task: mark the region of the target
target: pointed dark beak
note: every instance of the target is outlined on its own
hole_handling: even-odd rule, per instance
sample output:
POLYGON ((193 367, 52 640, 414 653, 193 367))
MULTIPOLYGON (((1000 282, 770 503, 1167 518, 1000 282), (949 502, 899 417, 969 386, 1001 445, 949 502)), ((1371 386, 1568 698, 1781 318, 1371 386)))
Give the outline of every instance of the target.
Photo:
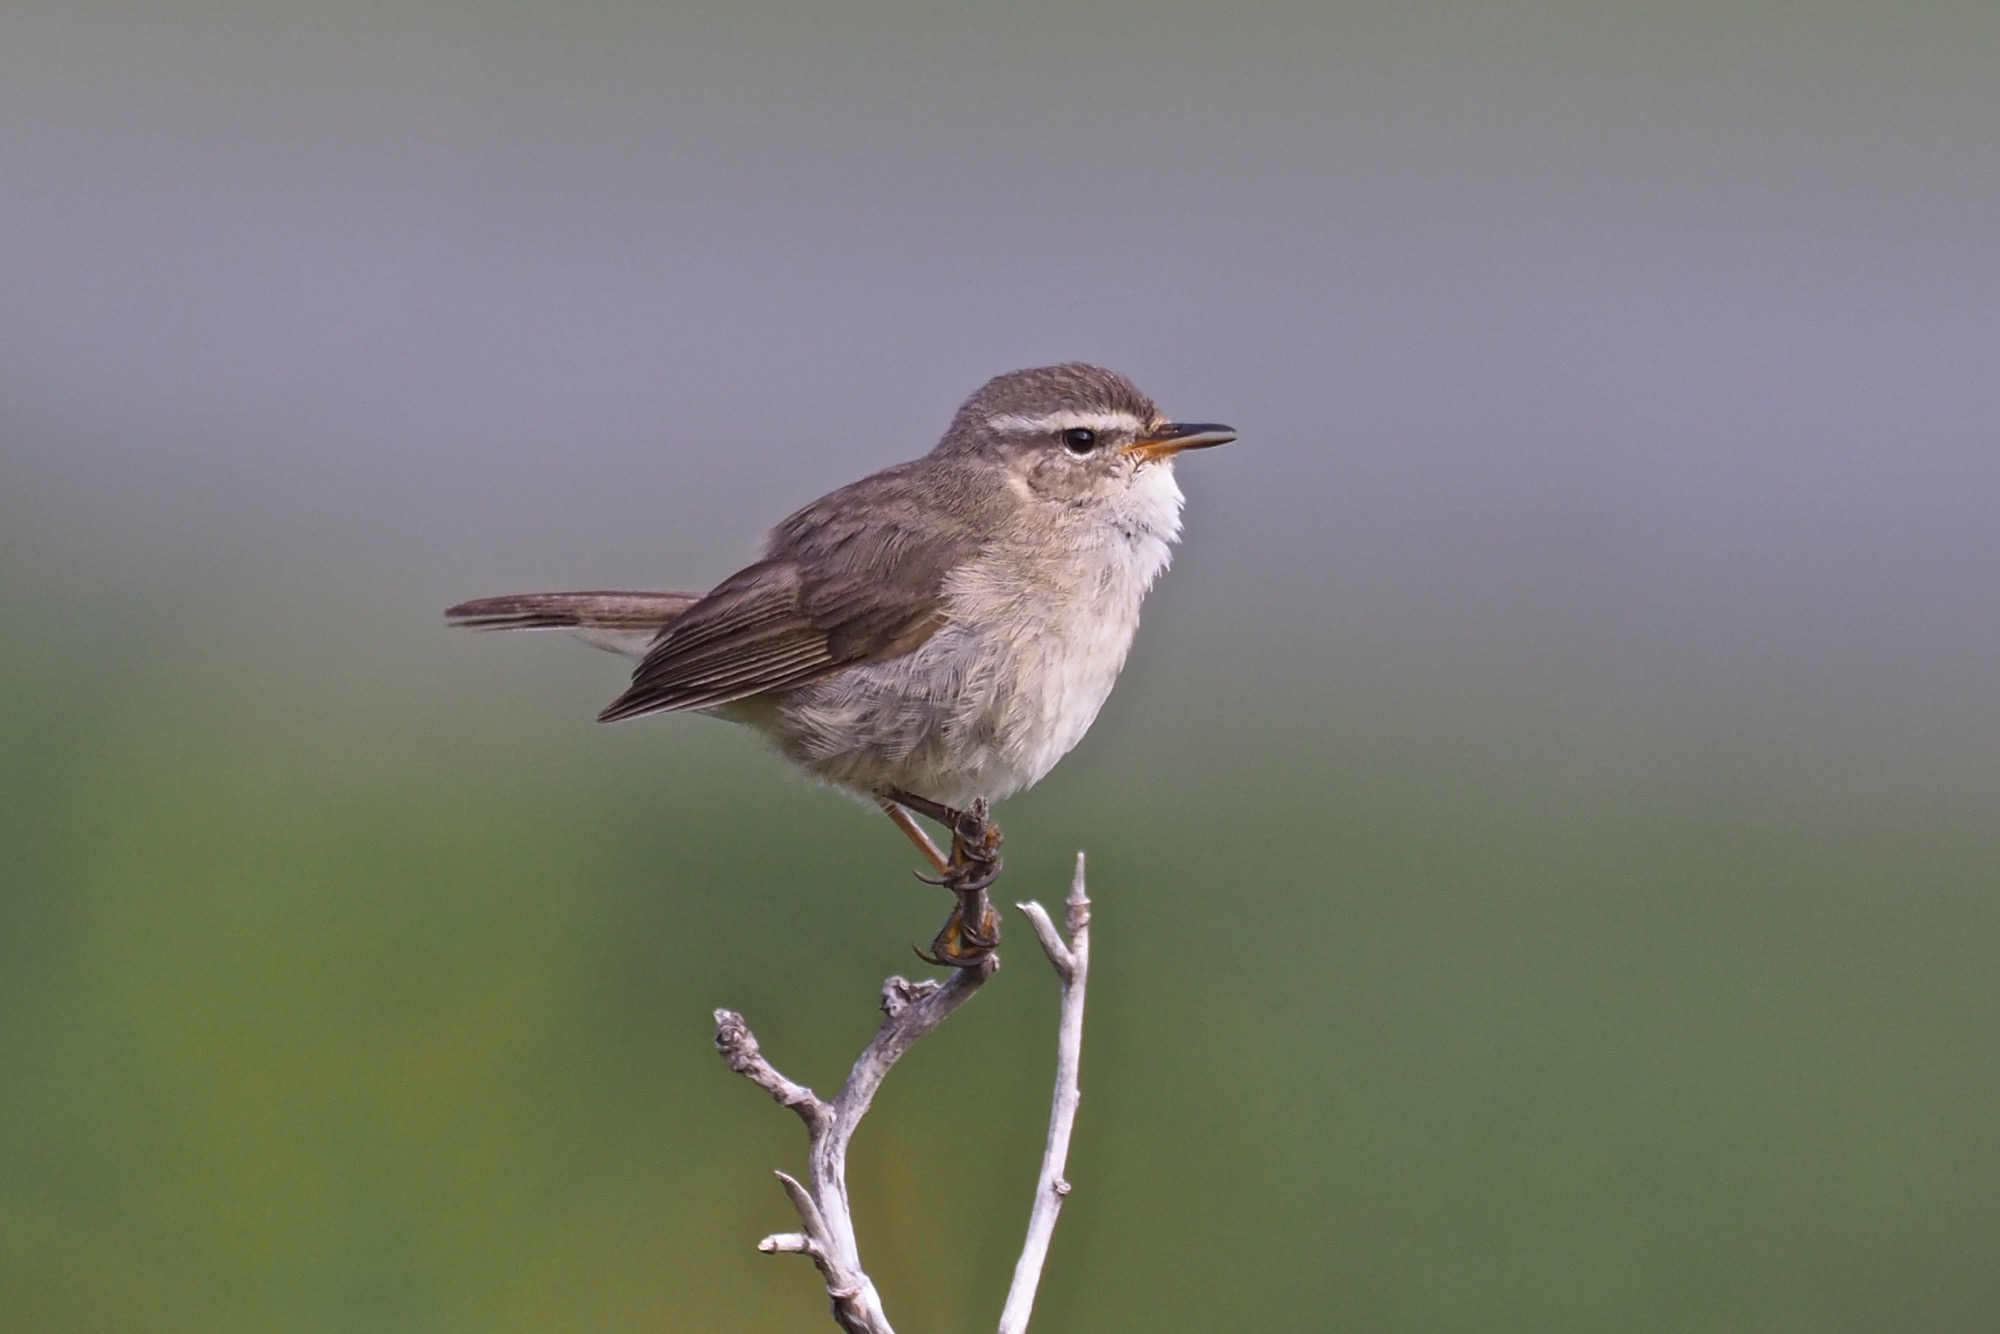
POLYGON ((1134 441, 1123 452, 1137 455, 1143 461, 1169 457, 1184 450, 1205 448, 1228 443, 1238 438, 1232 427, 1216 423, 1169 423, 1157 431, 1134 441))

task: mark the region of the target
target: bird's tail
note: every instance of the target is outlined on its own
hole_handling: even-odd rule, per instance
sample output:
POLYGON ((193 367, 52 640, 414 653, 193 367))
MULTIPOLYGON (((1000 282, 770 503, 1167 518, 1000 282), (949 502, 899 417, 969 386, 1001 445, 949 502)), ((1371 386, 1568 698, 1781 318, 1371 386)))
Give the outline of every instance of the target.
POLYGON ((639 659, 656 636, 703 596, 690 592, 578 591, 511 595, 472 600, 449 608, 444 614, 452 624, 477 630, 566 630, 596 647, 639 659))

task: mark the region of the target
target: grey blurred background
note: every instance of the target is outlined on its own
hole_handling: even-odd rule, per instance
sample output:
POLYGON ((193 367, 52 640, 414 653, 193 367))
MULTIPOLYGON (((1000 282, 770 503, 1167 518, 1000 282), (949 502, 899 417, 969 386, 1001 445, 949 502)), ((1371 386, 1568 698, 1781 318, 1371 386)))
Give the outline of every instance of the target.
MULTIPOLYGON (((1183 464, 1190 530, 1120 688, 1085 746, 1006 812, 1012 897, 1058 896, 1072 849, 1092 850, 1099 930, 1083 1121, 1038 1329, 1970 1330, 2000 1327, 2000 705, 2000 10, 1989 3, 1133 5, 10 3, 0 19, 0 1326, 28 1331, 824 1328, 815 1275, 750 1249, 788 1217, 767 1170, 801 1161, 798 1127, 714 1060, 707 1010, 742 1007, 789 1072, 827 1088, 870 1030, 874 989, 942 915, 887 823, 791 779, 748 738, 698 719, 595 728, 619 665, 570 644, 447 635, 437 612, 459 597, 553 586, 700 586, 741 564, 768 523, 827 488, 927 448, 960 398, 995 371, 1077 357, 1126 370, 1176 415, 1235 423, 1243 442, 1183 464)), ((1050 1074, 1053 992, 1020 927, 998 983, 900 1070, 855 1148, 863 1250, 903 1328, 990 1326, 1024 1219, 1050 1074)))

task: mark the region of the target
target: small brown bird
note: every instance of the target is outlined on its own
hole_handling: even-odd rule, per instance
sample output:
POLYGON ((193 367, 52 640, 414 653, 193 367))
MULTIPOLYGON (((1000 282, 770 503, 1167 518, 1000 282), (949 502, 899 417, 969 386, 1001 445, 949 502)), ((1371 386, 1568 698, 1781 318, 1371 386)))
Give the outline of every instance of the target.
POLYGON ((806 773, 880 803, 959 899, 927 959, 959 968, 984 961, 998 941, 998 919, 984 893, 1002 868, 989 804, 1036 783, 1085 735, 1123 667, 1146 592, 1168 564, 1184 501, 1172 468, 1177 453, 1232 441, 1231 427, 1171 422, 1124 376, 1074 362, 999 375, 969 397, 930 454, 880 471, 817 500, 777 525, 761 558, 707 592, 561 592, 478 599, 448 609, 452 622, 478 629, 561 629, 640 661, 629 688, 598 716, 605 722, 675 711, 701 711, 755 727, 806 773), (941 822, 952 834, 949 856, 937 848, 910 812, 941 822))

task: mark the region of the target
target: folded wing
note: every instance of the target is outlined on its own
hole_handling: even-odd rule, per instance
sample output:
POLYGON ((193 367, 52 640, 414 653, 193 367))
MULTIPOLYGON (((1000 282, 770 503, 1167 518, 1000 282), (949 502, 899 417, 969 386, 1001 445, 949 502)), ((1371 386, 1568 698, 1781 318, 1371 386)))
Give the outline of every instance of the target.
POLYGON ((652 644, 627 690, 598 716, 606 722, 660 712, 710 708, 762 694, 794 688, 851 664, 892 659, 918 647, 945 623, 944 587, 947 576, 977 545, 973 524, 927 511, 904 469, 892 469, 838 491, 791 517, 775 531, 765 559, 732 575, 673 621, 652 644))

